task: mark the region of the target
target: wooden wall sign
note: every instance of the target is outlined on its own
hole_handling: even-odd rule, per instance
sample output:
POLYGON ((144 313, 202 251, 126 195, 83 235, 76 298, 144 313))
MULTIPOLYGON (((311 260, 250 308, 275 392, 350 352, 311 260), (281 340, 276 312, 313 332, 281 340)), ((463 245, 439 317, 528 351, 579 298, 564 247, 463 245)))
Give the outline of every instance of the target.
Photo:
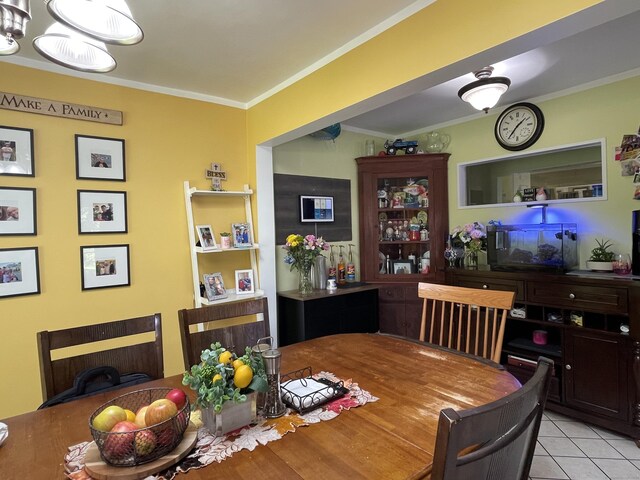
POLYGON ((81 120, 118 125, 123 125, 123 115, 121 111, 112 110, 89 106, 25 96, 2 92, 0 92, 0 108, 5 109, 60 117, 72 119, 81 120))

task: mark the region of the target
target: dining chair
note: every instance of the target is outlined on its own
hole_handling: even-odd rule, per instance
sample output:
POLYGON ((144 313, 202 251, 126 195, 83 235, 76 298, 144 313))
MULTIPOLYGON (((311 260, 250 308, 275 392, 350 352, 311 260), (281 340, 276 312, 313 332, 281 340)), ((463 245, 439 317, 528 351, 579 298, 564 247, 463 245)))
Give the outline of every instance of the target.
POLYGON ((58 394, 73 387, 76 375, 88 369, 106 366, 115 368, 120 374, 135 373, 143 373, 154 379, 164 378, 161 318, 161 314, 157 313, 152 315, 52 331, 42 331, 37 333, 37 339, 43 397, 45 401, 58 394), (98 345, 90 345, 92 352, 52 359, 52 353, 57 357, 63 356, 65 352, 59 350, 93 343, 122 338, 117 345, 128 344, 106 349, 98 345), (140 337, 125 339, 133 335, 144 334, 148 337, 149 332, 153 332, 154 340, 148 341, 140 337))
POLYGON ((479 356, 500 363, 507 312, 513 307, 515 292, 488 290, 427 283, 418 283, 418 296, 424 299, 419 340, 425 341, 479 356))
POLYGON ((202 350, 209 348, 213 342, 220 342, 226 349, 234 352, 239 355, 244 354, 245 347, 251 347, 256 344, 259 339, 270 335, 267 297, 254 299, 206 306, 190 309, 183 309, 178 312, 183 354, 185 369, 189 370, 191 366, 199 363, 202 350))
POLYGON ((432 465, 413 478, 428 478, 429 470, 431 480, 527 480, 528 478, 553 369, 553 361, 540 356, 534 376, 520 389, 494 402, 477 407, 459 411, 449 408, 441 410, 439 420, 433 461, 432 465))

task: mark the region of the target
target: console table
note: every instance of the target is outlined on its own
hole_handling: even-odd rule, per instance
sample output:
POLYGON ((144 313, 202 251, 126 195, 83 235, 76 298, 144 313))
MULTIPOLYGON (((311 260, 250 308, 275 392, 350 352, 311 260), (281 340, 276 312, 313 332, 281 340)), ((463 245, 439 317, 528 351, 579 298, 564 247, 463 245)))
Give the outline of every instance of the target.
POLYGON ((378 331, 378 285, 362 285, 353 287, 342 287, 332 292, 325 290, 316 290, 311 294, 302 296, 297 290, 278 292, 278 331, 279 345, 283 346, 323 336, 344 333, 372 333, 378 331))

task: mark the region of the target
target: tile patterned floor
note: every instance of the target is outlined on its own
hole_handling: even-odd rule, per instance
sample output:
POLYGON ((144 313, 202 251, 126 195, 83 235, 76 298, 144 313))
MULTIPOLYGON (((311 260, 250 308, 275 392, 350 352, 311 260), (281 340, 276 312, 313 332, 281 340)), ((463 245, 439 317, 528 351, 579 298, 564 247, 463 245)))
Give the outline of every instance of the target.
POLYGON ((640 480, 640 450, 631 439, 594 426, 589 425, 550 411, 546 411, 542 421, 530 474, 530 480, 640 480))

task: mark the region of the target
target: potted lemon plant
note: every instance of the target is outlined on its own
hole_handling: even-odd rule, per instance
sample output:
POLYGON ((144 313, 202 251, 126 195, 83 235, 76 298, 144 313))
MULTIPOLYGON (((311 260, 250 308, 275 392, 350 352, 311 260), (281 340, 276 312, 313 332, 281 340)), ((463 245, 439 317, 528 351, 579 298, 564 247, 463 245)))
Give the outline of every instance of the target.
POLYGON ((256 392, 265 392, 267 388, 267 381, 262 356, 251 355, 251 350, 248 346, 241 357, 226 349, 218 342, 214 342, 210 349, 202 350, 200 363, 191 367, 190 371, 185 372, 182 383, 196 392, 196 404, 201 410, 203 423, 212 434, 219 436, 249 424, 256 418, 256 392))
POLYGON ((613 262, 615 255, 615 253, 609 250, 612 245, 609 240, 601 239, 603 240, 596 239, 597 247, 593 248, 589 259, 586 263, 587 269, 595 271, 603 271, 608 272, 613 270, 613 262))

